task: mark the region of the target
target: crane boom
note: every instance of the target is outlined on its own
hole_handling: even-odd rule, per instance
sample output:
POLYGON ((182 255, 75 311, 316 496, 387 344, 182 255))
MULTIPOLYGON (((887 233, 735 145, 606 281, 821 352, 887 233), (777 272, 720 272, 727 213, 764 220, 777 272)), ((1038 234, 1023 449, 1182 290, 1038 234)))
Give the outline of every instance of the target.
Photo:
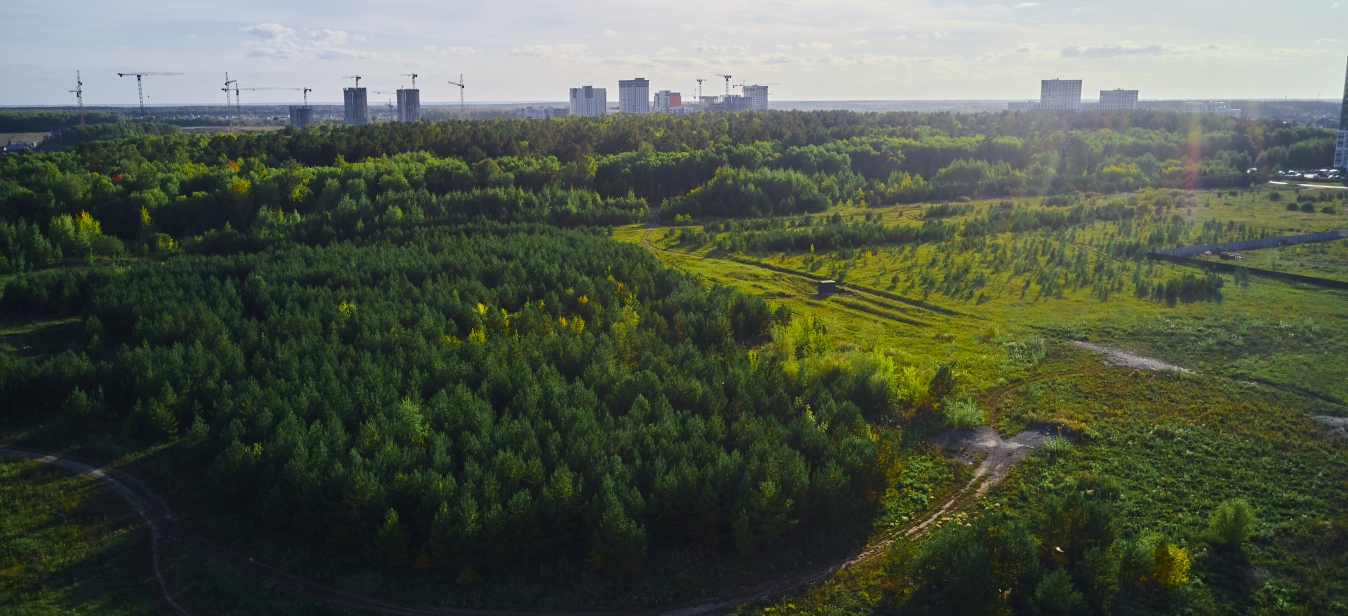
POLYGON ((141 116, 144 117, 144 107, 142 81, 142 76, 165 76, 184 75, 184 73, 178 72, 128 72, 124 73, 120 72, 116 74, 120 77, 131 76, 135 76, 137 80, 138 93, 141 116))
POLYGON ((715 76, 724 78, 726 83, 726 96, 729 96, 730 92, 730 81, 733 75, 727 74, 718 74, 715 76))
POLYGON ((351 76, 345 76, 341 78, 351 78, 355 80, 355 87, 359 88, 359 81, 360 81, 362 77, 358 75, 355 75, 351 76))
POLYGON ((412 89, 416 89, 416 85, 415 81, 419 74, 413 73, 408 74, 400 74, 400 76, 410 76, 412 81, 412 89))

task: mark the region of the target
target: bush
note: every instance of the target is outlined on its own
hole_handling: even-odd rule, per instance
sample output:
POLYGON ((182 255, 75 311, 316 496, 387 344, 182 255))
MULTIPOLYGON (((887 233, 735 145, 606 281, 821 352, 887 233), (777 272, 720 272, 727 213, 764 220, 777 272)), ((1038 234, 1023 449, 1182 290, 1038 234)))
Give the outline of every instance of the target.
POLYGON ((1289 202, 1286 206, 1286 210, 1294 212, 1298 210, 1298 205, 1294 202, 1289 202))
POLYGON ((1328 206, 1323 207, 1321 211, 1323 213, 1332 215, 1337 213, 1336 209, 1332 206, 1328 206))
POLYGON ((1268 196, 1269 200, 1276 202, 1282 200, 1282 196, 1281 192, 1275 190, 1270 192, 1268 196))
POLYGON ((1253 534, 1256 518, 1252 507, 1242 499, 1233 499, 1221 503, 1211 516, 1209 524, 1212 543, 1234 549, 1239 549, 1249 538, 1253 534))
POLYGON ((1315 207, 1314 203, 1310 202, 1303 202, 1300 206, 1300 210, 1304 213, 1315 213, 1315 207))
POLYGON ((944 406, 944 417, 947 424, 953 428, 971 428, 986 423, 986 415, 973 400, 966 399, 947 402, 944 406))

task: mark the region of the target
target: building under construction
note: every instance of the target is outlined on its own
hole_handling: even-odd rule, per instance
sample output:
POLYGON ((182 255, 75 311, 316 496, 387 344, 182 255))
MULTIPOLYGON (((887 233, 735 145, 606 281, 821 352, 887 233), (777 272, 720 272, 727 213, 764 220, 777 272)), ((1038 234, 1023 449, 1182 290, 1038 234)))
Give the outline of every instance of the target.
POLYGON ((295 127, 302 128, 313 124, 313 108, 306 106, 289 106, 290 123, 295 127))
POLYGON ((399 121, 406 122, 415 122, 421 120, 419 93, 419 89, 399 89, 396 91, 397 101, 397 117, 399 121))
POLYGON ((367 96, 367 89, 362 87, 343 88, 344 104, 344 122, 349 125, 365 125, 370 123, 367 96))
POLYGON ((1348 171, 1348 74, 1345 75, 1345 82, 1344 97, 1342 102, 1340 123, 1338 128, 1334 161, 1334 167, 1343 170, 1348 171))

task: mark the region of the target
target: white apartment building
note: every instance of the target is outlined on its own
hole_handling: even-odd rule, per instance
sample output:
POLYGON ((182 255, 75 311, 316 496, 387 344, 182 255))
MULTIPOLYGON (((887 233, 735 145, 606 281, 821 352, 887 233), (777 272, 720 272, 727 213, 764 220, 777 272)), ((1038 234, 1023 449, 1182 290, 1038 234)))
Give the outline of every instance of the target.
POLYGON ((518 117, 522 119, 550 119, 564 117, 568 115, 566 109, 550 107, 544 107, 527 106, 517 110, 518 117))
POLYGON ((589 85, 577 88, 571 88, 569 99, 569 115, 602 116, 607 112, 606 88, 596 88, 589 85))
POLYGON ((644 78, 635 78, 635 79, 619 81, 619 113, 647 113, 651 112, 649 81, 644 78))
POLYGON ((1339 130, 1337 133, 1337 139, 1333 166, 1339 169, 1348 170, 1348 130, 1339 130))
POLYGON ((1079 111, 1081 107, 1082 80, 1072 80, 1052 79, 1041 81, 1041 97, 1038 111, 1061 111, 1066 110, 1079 111))
POLYGON ((660 90, 654 96, 654 100, 653 111, 663 113, 678 112, 674 110, 682 108, 682 102, 681 93, 667 90, 660 90))
POLYGON ((1240 118, 1242 114, 1242 110, 1229 107, 1228 103, 1224 102, 1203 101, 1199 102, 1185 102, 1182 110, 1186 113, 1209 114, 1220 115, 1236 118, 1240 118))
POLYGON ((1113 90, 1101 90, 1098 109, 1102 110, 1133 110, 1137 109, 1138 97, 1138 90, 1130 90, 1117 89, 1113 90))
POLYGON ((768 111, 768 86, 760 85, 744 86, 742 95, 748 100, 748 109, 751 111, 768 111))

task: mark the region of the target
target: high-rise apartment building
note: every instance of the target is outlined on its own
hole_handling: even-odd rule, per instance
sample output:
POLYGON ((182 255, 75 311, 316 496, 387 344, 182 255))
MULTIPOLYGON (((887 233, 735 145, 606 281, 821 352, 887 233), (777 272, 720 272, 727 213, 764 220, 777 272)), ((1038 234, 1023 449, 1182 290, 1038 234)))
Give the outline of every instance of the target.
POLYGON ((768 111, 768 86, 760 85, 744 86, 743 95, 747 101, 749 111, 768 111))
POLYGON ((1041 81, 1041 95, 1039 111, 1060 111, 1067 110, 1078 111, 1081 107, 1081 100, 1082 80, 1072 80, 1053 79, 1041 81))
POLYGON ((1116 89, 1114 90, 1100 90, 1099 110, 1133 110, 1137 109, 1138 97, 1138 90, 1131 90, 1116 89))
POLYGON ((344 104, 344 120, 346 124, 357 125, 364 125, 369 124, 370 120, 368 109, 366 88, 343 88, 344 104))
POLYGON ((567 114, 567 109, 541 106, 527 106, 517 110, 518 117, 522 119, 549 119, 565 117, 567 114))
POLYGON ((313 108, 305 106, 289 106, 290 123, 297 128, 302 128, 313 124, 313 108))
POLYGON ((1340 123, 1337 135, 1336 147, 1334 159, 1334 167, 1340 169, 1348 171, 1348 73, 1346 73, 1345 80, 1344 97, 1342 102, 1340 123))
POLYGON ((569 115, 601 116, 606 113, 607 102, 605 88, 595 88, 591 86, 585 86, 578 88, 571 88, 569 99, 569 115))
POLYGON ((667 90, 660 90, 654 96, 653 111, 667 113, 682 107, 682 102, 681 93, 667 90))
POLYGON ((396 91, 398 120, 404 122, 415 122, 421 119, 419 96, 419 89, 400 89, 396 91))
POLYGON ((635 79, 619 81, 619 113, 647 113, 651 112, 650 103, 649 81, 644 78, 635 78, 635 79))
POLYGON ((1181 110, 1186 113, 1209 114, 1226 116, 1236 118, 1242 117, 1242 109, 1232 108, 1225 102, 1202 101, 1200 102, 1184 102, 1181 110))

